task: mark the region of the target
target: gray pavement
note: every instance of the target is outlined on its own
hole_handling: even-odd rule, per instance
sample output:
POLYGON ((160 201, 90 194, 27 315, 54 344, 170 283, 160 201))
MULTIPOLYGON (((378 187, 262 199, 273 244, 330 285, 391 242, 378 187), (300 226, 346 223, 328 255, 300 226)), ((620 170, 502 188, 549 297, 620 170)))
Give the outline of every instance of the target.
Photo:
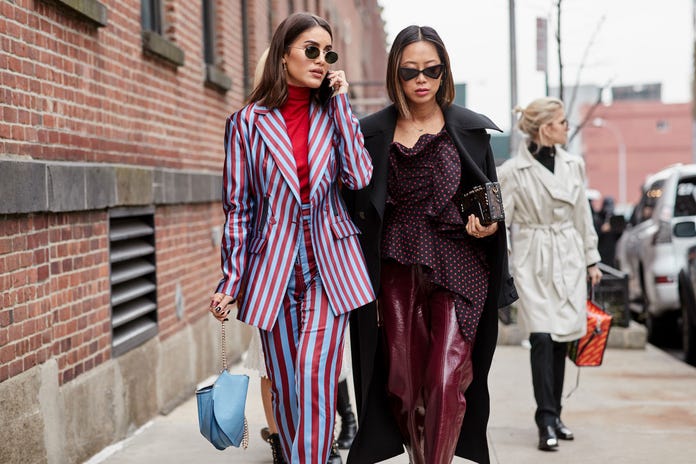
MULTIPOLYGON (((557 452, 541 452, 536 449, 537 434, 533 421, 534 404, 531 387, 528 349, 521 346, 498 346, 490 375, 492 409, 488 436, 492 463, 503 464, 551 463, 556 464, 597 463, 626 464, 658 463, 696 464, 696 369, 649 345, 643 350, 607 349, 602 367, 581 369, 579 388, 565 401, 563 418, 576 435, 575 441, 561 442, 557 452)), ((90 460, 88 464, 201 463, 271 463, 270 447, 260 439, 259 430, 265 425, 259 392, 258 379, 251 376, 247 412, 251 435, 248 450, 232 448, 218 452, 198 433, 195 397, 191 398, 166 416, 159 416, 128 439, 105 450, 90 460)), ((577 368, 568 362, 566 374, 566 391, 575 386, 577 368)), ((408 464, 406 454, 383 462, 393 464, 408 464)), ((455 457, 454 463, 470 462, 455 457)), ((242 372, 242 367, 234 366, 233 371, 242 372)))

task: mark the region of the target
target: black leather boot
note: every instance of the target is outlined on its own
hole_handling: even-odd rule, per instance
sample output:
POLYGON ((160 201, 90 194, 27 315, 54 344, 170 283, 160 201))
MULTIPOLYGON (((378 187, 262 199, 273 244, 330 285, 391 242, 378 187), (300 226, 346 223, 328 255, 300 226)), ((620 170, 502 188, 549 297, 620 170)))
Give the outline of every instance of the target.
POLYGON ((271 447, 272 451, 273 460, 273 464, 287 464, 283 456, 278 433, 269 435, 267 440, 271 447))
POLYGON ((341 429, 338 437, 336 443, 339 449, 349 449, 357 432, 357 422, 351 406, 348 390, 348 385, 345 379, 338 384, 337 411, 341 418, 341 429))
POLYGON ((550 426, 544 426, 539 429, 539 440, 538 449, 544 451, 555 451, 558 447, 558 442, 557 437, 555 433, 554 427, 549 425, 550 426))
POLYGON ((573 440, 574 436, 573 432, 559 419, 561 418, 556 418, 555 421, 554 428, 557 438, 565 440, 573 440))

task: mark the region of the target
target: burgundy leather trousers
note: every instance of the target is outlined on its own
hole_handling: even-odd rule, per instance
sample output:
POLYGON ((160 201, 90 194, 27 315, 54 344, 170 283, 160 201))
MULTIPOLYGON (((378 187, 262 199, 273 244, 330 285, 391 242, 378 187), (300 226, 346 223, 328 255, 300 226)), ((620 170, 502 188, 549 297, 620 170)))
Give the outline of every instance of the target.
POLYGON ((388 363, 388 388, 392 410, 413 464, 450 464, 453 458, 466 408, 465 393, 473 378, 471 355, 472 344, 463 338, 457 322, 452 293, 445 289, 430 282, 421 265, 405 265, 385 260, 382 266, 382 280, 379 304, 385 337, 385 347, 388 363))

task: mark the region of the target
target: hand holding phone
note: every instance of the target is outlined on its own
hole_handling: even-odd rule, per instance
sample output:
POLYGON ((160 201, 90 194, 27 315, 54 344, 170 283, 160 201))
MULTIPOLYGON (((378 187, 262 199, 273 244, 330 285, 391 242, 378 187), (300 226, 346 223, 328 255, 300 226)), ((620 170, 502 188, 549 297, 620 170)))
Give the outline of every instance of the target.
POLYGON ((345 72, 341 70, 329 70, 326 77, 329 81, 329 85, 333 90, 333 95, 343 94, 348 92, 349 85, 347 81, 345 76, 345 72))

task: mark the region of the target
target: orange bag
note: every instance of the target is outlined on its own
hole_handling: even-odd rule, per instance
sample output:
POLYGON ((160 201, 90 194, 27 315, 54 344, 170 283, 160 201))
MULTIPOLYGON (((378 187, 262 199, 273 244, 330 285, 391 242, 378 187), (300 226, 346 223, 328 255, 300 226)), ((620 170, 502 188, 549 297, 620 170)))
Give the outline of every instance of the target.
POLYGON ((597 366, 601 365, 608 340, 609 332, 611 326, 612 316, 605 311, 590 299, 587 299, 587 332, 582 338, 569 344, 568 357, 578 366, 597 366))

